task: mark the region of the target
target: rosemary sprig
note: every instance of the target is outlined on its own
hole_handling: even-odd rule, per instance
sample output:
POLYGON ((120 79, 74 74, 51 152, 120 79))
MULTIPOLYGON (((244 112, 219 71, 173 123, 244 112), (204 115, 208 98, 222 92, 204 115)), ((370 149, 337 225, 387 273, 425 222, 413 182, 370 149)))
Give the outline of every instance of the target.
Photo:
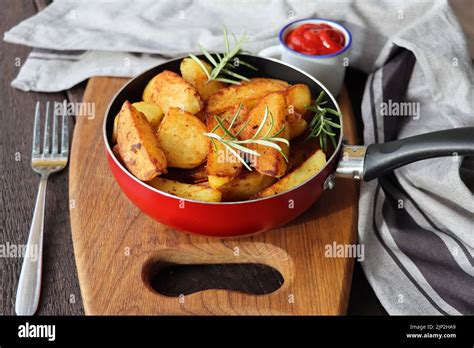
POLYGON ((340 124, 334 122, 328 117, 328 113, 334 115, 340 118, 341 114, 337 110, 330 108, 325 108, 321 106, 327 103, 326 99, 323 101, 326 95, 324 91, 321 92, 315 101, 313 105, 306 105, 305 108, 315 113, 309 125, 309 133, 305 140, 308 141, 309 139, 319 137, 320 145, 325 152, 327 148, 328 138, 335 148, 336 146, 335 138, 336 134, 334 128, 341 128, 340 124))
MULTIPOLYGON (((194 60, 205 73, 209 81, 215 80, 232 84, 239 84, 243 81, 248 81, 250 80, 246 77, 233 71, 233 70, 237 64, 236 55, 242 52, 242 47, 249 39, 248 35, 244 32, 239 39, 232 33, 235 43, 233 48, 230 48, 229 41, 226 28, 224 26, 224 37, 225 51, 223 54, 213 53, 215 57, 199 44, 198 46, 204 55, 212 65, 213 69, 209 72, 199 58, 192 54, 189 54, 190 58, 194 60), (234 58, 234 63, 230 62, 234 58)), ((240 64, 256 71, 256 67, 239 59, 238 64, 240 64)))
POLYGON ((282 155, 286 162, 288 162, 288 158, 278 143, 283 143, 289 146, 289 142, 286 138, 277 137, 285 130, 284 126, 272 135, 271 134, 274 127, 274 118, 272 114, 266 106, 262 121, 254 135, 250 139, 240 140, 239 141, 238 136, 247 126, 250 119, 249 119, 233 134, 232 129, 239 115, 243 105, 240 105, 233 117, 228 127, 226 127, 221 117, 215 116, 217 124, 212 130, 213 131, 203 134, 210 138, 214 145, 214 149, 217 150, 216 144, 213 142, 218 141, 227 149, 249 170, 252 170, 240 153, 244 153, 258 157, 261 154, 256 151, 248 148, 244 145, 255 144, 271 147, 277 150, 282 155), (263 136, 261 136, 262 131, 267 121, 268 117, 270 117, 270 123, 269 127, 263 136), (214 132, 220 127, 224 133, 222 136, 214 132))

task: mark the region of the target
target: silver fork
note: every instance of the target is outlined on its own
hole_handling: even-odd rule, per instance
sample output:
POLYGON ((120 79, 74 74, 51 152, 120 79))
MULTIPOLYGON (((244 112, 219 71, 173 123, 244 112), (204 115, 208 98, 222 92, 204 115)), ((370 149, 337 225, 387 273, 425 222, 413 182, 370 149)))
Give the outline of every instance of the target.
POLYGON ((36 104, 32 154, 32 169, 41 175, 38 193, 23 263, 19 280, 16 299, 15 310, 17 315, 33 315, 37 310, 40 296, 41 286, 43 245, 43 233, 46 189, 48 178, 50 174, 61 170, 67 165, 69 144, 68 120, 67 115, 62 115, 62 126, 61 143, 59 146, 59 137, 60 129, 58 123, 58 117, 53 111, 53 129, 51 133, 49 116, 50 112, 50 105, 47 101, 45 113, 45 121, 42 152, 40 147, 41 141, 41 122, 40 101, 36 104))

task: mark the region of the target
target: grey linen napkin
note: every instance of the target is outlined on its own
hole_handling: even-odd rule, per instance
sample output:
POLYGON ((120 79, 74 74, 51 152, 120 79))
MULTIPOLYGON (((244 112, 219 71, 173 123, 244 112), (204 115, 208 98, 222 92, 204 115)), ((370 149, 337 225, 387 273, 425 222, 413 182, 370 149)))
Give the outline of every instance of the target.
MULTIPOLYGON (((222 24, 237 35, 246 30, 253 40, 246 48, 255 52, 275 43, 278 30, 286 23, 295 19, 315 16, 335 19, 345 24, 354 35, 349 64, 370 74, 365 90, 362 107, 365 143, 381 142, 441 129, 474 125, 474 99, 472 66, 460 26, 446 1, 360 1, 251 1, 245 0, 223 1, 113 1, 77 2, 58 0, 37 15, 21 23, 4 35, 6 41, 35 47, 12 85, 23 90, 54 91, 66 89, 93 75, 132 76, 170 57, 181 56, 196 50, 197 41, 211 49, 222 48, 222 24), (414 106, 410 113, 397 116, 383 109, 394 103, 414 106)), ((391 314, 474 314, 474 167, 472 159, 453 157, 422 161, 409 165, 379 179, 362 185, 359 206, 359 242, 364 245, 365 257, 362 264, 366 276, 386 310, 391 314)))
POLYGON ((4 34, 4 41, 35 47, 11 86, 27 91, 55 92, 68 89, 91 76, 133 76, 171 57, 183 56, 196 51, 198 42, 208 49, 218 50, 223 48, 222 31, 223 25, 239 36, 245 30, 251 37, 251 41, 245 48, 255 53, 268 46, 277 44, 276 38, 280 28, 287 23, 296 19, 310 17, 322 17, 336 19, 348 25, 354 38, 351 50, 351 65, 368 72, 372 69, 375 60, 388 37, 416 20, 419 13, 424 13, 432 4, 423 2, 413 5, 403 2, 393 2, 367 1, 363 3, 354 3, 349 1, 279 0, 210 0, 110 1, 84 1, 56 0, 44 10, 20 23, 4 34), (394 10, 387 11, 387 6, 394 10))
MULTIPOLYGON (((369 281, 386 310, 391 314, 443 314, 447 315, 474 314, 474 189, 474 185, 465 178, 474 174, 471 158, 453 156, 422 161, 400 168, 393 173, 368 183, 362 184, 359 208, 359 240, 365 247, 365 259, 362 266, 369 281), (461 176, 461 167, 465 174, 461 176)), ((446 4, 440 3, 427 12, 415 23, 391 38, 376 61, 374 72, 369 76, 364 95, 362 109, 365 143, 384 142, 437 130, 474 125, 474 95, 472 66, 463 37, 454 15, 446 4), (404 115, 386 113, 386 107, 390 102, 414 106, 412 111, 404 115)))

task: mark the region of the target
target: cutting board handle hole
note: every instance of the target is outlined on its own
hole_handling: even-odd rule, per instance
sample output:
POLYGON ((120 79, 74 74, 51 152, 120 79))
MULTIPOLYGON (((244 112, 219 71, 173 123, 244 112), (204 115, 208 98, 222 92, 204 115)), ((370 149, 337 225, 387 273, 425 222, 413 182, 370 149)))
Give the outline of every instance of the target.
POLYGON ((279 289, 284 283, 284 279, 281 273, 274 268, 267 265, 256 263, 237 263, 215 264, 164 264, 157 263, 148 266, 145 270, 145 280, 153 290, 160 294, 171 297, 178 297, 206 290, 215 289, 234 291, 255 295, 263 295, 272 293, 279 289), (255 280, 255 279, 266 279, 265 285, 255 280))

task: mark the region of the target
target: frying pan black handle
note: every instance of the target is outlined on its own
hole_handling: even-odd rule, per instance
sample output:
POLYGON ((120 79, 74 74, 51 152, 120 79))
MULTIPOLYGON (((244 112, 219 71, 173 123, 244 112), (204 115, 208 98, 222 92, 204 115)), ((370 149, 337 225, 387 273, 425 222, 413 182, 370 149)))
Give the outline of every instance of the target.
POLYGON ((467 127, 439 131, 410 137, 385 143, 368 145, 364 161, 363 176, 364 181, 370 181, 397 168, 410 163, 421 160, 436 157, 463 155, 467 155, 474 156, 474 127, 467 127))

